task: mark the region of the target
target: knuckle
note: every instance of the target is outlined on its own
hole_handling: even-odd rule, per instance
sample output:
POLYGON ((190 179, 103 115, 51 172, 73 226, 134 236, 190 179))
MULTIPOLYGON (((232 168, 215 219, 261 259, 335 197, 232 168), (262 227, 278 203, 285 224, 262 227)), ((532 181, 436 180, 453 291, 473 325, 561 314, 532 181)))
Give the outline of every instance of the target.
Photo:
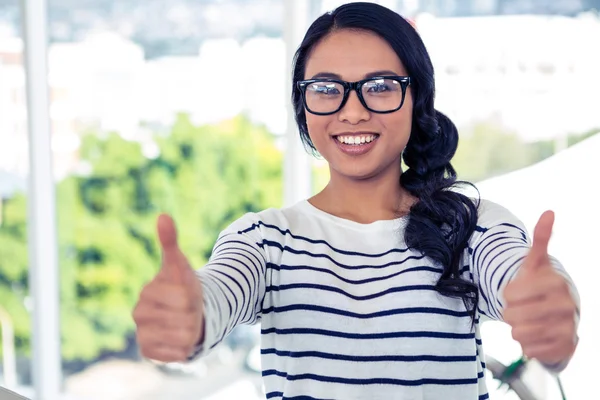
POLYGON ((193 338, 193 333, 191 329, 179 328, 175 332, 173 336, 173 343, 183 348, 192 347, 194 339, 193 338))
POLYGON ((154 297, 154 293, 156 289, 156 285, 152 282, 150 283, 145 285, 142 289, 140 293, 139 300, 141 302, 145 302, 150 300, 154 297))
POLYGON ((563 292, 567 293, 569 291, 569 287, 567 283, 564 278, 560 275, 556 273, 555 273, 550 280, 551 285, 552 289, 558 292, 563 292))
POLYGON ((535 351, 529 346, 524 346, 523 349, 523 354, 527 356, 529 358, 535 358, 537 355, 535 351))
POLYGON ((520 342, 521 341, 523 336, 522 331, 521 329, 517 328, 513 328, 511 332, 511 335, 513 339, 520 342))
POLYGON ((138 301, 133 309, 131 313, 132 318, 136 321, 139 316, 139 311, 140 305, 139 301, 138 301))
POLYGON ((504 294, 505 300, 508 302, 512 302, 514 299, 514 294, 515 290, 514 289, 514 285, 510 285, 506 287, 503 294, 504 294))
POLYGON ((149 308, 147 304, 143 302, 139 302, 134 309, 132 313, 132 318, 133 320, 138 326, 144 324, 144 322, 148 320, 148 316, 152 316, 154 314, 150 312, 148 312, 148 308, 149 308))

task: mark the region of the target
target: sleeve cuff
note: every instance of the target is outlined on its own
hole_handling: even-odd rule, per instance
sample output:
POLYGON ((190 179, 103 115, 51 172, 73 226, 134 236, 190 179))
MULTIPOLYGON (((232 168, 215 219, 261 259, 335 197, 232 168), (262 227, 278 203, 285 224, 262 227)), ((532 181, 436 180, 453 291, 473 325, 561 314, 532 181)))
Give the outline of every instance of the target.
POLYGON ((204 300, 203 298, 204 306, 204 330, 203 341, 195 347, 187 358, 188 362, 197 360, 198 359, 207 356, 218 343, 219 341, 217 337, 218 333, 215 318, 219 312, 210 308, 210 303, 207 299, 210 289, 203 281, 202 283, 204 300))

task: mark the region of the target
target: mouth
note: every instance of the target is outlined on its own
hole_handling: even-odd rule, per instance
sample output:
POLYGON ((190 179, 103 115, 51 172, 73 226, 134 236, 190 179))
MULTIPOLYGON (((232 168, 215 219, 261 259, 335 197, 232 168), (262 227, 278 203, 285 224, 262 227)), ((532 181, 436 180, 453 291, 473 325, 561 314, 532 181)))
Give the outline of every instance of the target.
POLYGON ((332 136, 337 142, 344 145, 357 146, 368 144, 377 140, 380 135, 375 133, 352 133, 354 134, 346 133, 341 134, 332 136))
POLYGON ((353 156, 357 156, 362 155, 370 151, 376 144, 380 136, 379 134, 368 132, 361 132, 359 133, 344 133, 332 136, 332 138, 336 144, 339 150, 348 155, 353 156))

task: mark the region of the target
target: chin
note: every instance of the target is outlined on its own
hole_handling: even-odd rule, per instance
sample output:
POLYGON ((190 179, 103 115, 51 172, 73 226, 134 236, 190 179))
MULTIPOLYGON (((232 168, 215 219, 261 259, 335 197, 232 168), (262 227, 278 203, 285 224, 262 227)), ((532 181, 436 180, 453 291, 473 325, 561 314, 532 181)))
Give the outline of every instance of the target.
POLYGON ((378 176, 382 172, 376 168, 372 168, 355 166, 354 168, 350 166, 346 166, 341 168, 334 168, 338 177, 351 180, 359 181, 363 181, 372 179, 378 176))

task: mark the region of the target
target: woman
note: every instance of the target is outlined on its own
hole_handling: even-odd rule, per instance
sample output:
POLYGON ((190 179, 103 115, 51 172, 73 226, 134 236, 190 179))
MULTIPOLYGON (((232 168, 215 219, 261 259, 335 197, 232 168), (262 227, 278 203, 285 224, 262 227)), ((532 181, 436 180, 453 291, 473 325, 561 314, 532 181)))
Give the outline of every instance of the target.
POLYGON ((321 154, 329 163, 331 179, 325 189, 312 198, 285 209, 271 209, 243 216, 220 235, 208 265, 194 273, 177 245, 174 223, 168 216, 160 216, 157 229, 163 248, 163 267, 155 279, 144 288, 134 313, 141 353, 152 360, 173 361, 205 355, 239 324, 262 323, 262 366, 267 398, 324 399, 487 399, 479 325, 481 316, 507 321, 526 353, 556 371, 563 369, 575 350, 577 293, 561 265, 546 254, 552 226, 552 213, 542 215, 531 245, 521 222, 501 206, 485 201, 477 202, 451 189, 457 177, 450 163, 459 139, 453 122, 434 108, 434 74, 431 60, 418 34, 400 15, 373 3, 350 3, 318 18, 310 27, 295 57, 293 80, 293 101, 301 137, 307 147, 321 154))

